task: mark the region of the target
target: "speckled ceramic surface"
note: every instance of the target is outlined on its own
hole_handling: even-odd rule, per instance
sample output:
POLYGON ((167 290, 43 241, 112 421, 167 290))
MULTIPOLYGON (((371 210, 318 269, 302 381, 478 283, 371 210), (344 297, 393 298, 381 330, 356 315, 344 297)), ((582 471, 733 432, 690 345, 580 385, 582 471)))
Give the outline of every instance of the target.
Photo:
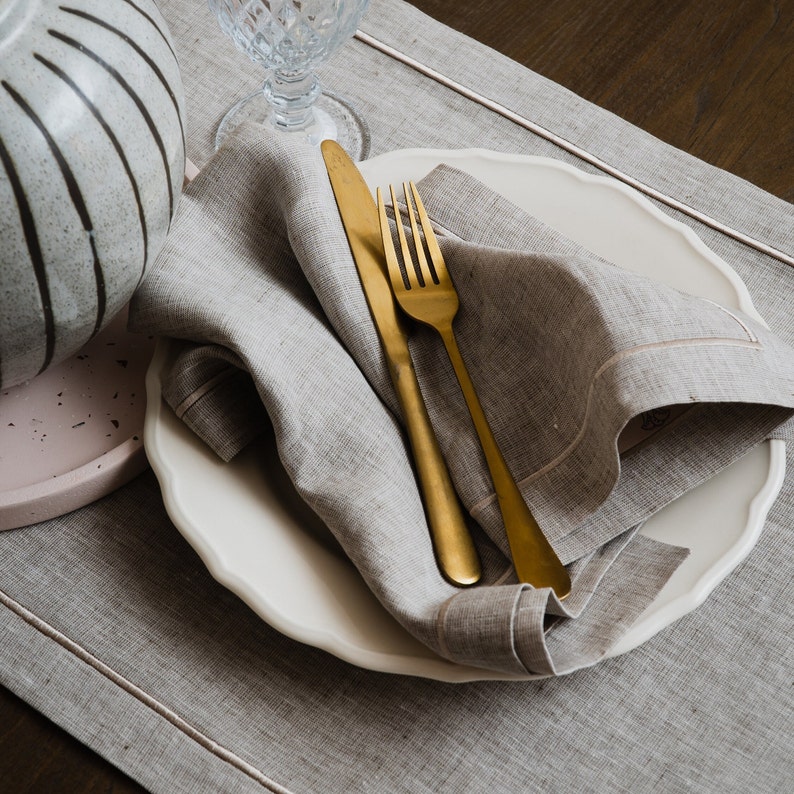
POLYGON ((77 352, 124 307, 165 238, 181 187, 184 170, 183 96, 178 65, 166 27, 153 0, 71 0, 67 5, 54 0, 0 0, 0 291, 0 386, 6 388, 22 383, 77 352))
POLYGON ((75 354, 28 382, 8 389, 0 389, 0 531, 24 526, 68 512, 96 500, 127 482, 147 467, 142 435, 145 407, 145 375, 154 347, 154 338, 126 332, 126 307, 98 334, 75 354))

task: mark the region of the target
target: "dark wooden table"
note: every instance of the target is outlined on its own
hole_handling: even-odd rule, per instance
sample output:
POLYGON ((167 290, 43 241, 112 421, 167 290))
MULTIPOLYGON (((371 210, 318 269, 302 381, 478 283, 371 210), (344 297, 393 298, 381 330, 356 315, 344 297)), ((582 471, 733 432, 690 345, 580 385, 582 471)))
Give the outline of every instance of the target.
MULTIPOLYGON (((598 4, 581 0, 535 0, 531 3, 500 0, 413 0, 415 5, 441 21, 477 39, 673 145, 744 178, 782 198, 794 203, 794 0, 668 0, 602 0, 598 4)), ((0 686, 0 794, 144 791, 120 772, 0 686)))

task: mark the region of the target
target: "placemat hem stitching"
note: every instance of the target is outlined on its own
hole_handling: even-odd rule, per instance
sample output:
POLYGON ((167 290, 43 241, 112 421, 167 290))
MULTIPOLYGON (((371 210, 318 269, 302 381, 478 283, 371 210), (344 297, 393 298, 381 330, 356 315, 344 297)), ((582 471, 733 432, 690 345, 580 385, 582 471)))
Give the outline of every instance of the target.
POLYGON ((649 197, 729 237, 790 266, 794 266, 794 257, 780 250, 729 226, 685 203, 663 193, 624 172, 593 154, 519 114, 389 45, 358 29, 355 35, 357 40, 404 64, 450 89, 515 123, 649 197))
POLYGON ((18 602, 4 591, 0 589, 0 602, 32 627, 90 666, 106 678, 163 718, 187 736, 217 757, 247 775, 274 794, 294 794, 289 790, 272 780, 259 770, 191 725, 176 713, 160 702, 96 657, 87 650, 18 602))

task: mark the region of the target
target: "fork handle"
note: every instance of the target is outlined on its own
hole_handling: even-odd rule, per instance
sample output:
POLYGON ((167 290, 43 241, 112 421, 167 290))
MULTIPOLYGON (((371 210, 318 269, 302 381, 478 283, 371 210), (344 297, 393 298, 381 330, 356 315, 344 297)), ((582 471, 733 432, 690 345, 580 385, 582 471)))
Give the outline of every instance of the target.
POLYGON ((450 323, 446 326, 436 327, 442 338, 462 390, 486 459, 493 483, 504 524, 513 561, 519 581, 530 584, 537 588, 551 587, 560 599, 565 598, 570 593, 571 585, 569 574, 532 515, 507 465, 494 437, 460 352, 450 323))
POLYGON ((456 586, 474 585, 481 577, 481 564, 426 409, 411 361, 392 358, 389 363, 391 375, 400 401, 422 493, 434 550, 439 567, 445 578, 456 586))

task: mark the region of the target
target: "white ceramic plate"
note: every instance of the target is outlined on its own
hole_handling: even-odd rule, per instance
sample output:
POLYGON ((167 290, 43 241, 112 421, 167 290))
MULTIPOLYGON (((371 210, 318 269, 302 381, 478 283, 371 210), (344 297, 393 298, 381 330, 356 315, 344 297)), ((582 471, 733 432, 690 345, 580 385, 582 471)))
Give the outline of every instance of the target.
MULTIPOLYGON (((176 418, 161 399, 161 376, 177 348, 177 342, 161 341, 148 374, 145 447, 160 482, 169 515, 217 579, 243 599, 267 622, 290 637, 322 649, 363 668, 455 682, 514 677, 454 664, 438 657, 414 639, 383 609, 317 519, 299 502, 278 465, 272 442, 250 448, 230 464, 223 464, 176 418)), ((408 150, 391 153, 363 163, 361 169, 370 187, 422 177, 441 161, 471 173, 506 197, 596 253, 621 266, 757 316, 743 282, 685 226, 667 217, 637 192, 611 179, 593 176, 555 160, 524 156, 509 156, 477 150, 459 151, 408 150)), ((659 540, 691 548, 692 553, 610 655, 627 652, 699 604, 753 547, 784 478, 784 449, 781 441, 763 444, 715 478, 655 515, 642 532, 659 540)))

